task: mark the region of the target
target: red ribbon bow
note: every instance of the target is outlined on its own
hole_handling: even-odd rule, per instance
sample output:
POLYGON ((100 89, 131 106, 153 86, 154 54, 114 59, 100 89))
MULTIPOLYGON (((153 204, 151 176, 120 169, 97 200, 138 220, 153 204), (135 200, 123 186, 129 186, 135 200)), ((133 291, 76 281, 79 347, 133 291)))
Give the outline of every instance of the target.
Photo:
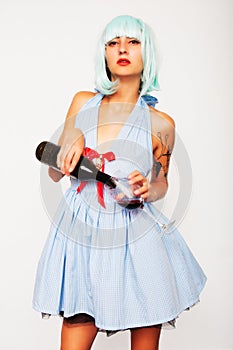
MULTIPOLYGON (((107 152, 103 154, 100 154, 96 151, 90 148, 86 147, 83 152, 83 156, 86 157, 91 160, 96 159, 97 159, 96 166, 97 168, 103 172, 104 172, 105 160, 110 161, 115 160, 115 156, 113 152, 107 152)), ((106 208, 105 205, 103 195, 103 184, 99 182, 97 182, 97 188, 98 200, 99 204, 106 208)), ((82 189, 86 186, 87 182, 86 181, 82 181, 80 185, 79 185, 77 189, 77 193, 80 193, 82 189)))

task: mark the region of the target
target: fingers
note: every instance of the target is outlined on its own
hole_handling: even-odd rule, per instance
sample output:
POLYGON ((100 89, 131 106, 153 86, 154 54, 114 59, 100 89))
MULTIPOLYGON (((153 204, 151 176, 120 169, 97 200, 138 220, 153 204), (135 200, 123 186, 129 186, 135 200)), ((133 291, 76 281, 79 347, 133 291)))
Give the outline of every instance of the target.
POLYGON ((84 145, 84 137, 80 129, 75 128, 66 126, 66 129, 64 129, 63 133, 60 138, 59 142, 61 146, 60 150, 57 157, 57 164, 63 174, 69 176, 70 174, 74 169, 83 151, 84 145))
POLYGON ((70 164, 71 165, 67 164, 67 168, 69 168, 69 172, 71 173, 74 169, 78 162, 82 153, 82 150, 78 150, 80 151, 74 153, 72 159, 71 157, 71 162, 70 164))
POLYGON ((142 175, 139 171, 135 171, 131 173, 130 173, 128 177, 129 181, 129 185, 130 183, 134 189, 134 194, 137 196, 139 196, 144 199, 147 199, 149 195, 149 183, 146 177, 142 175))
POLYGON ((130 173, 128 177, 129 181, 130 184, 133 185, 138 184, 143 185, 147 183, 147 181, 146 177, 142 175, 139 171, 135 171, 131 173, 130 173))
POLYGON ((129 183, 132 184, 132 185, 137 183, 141 181, 146 181, 146 179, 139 171, 136 171, 132 172, 130 175, 129 173, 128 180, 129 178, 129 183))
POLYGON ((141 187, 137 188, 134 192, 135 195, 140 197, 144 199, 147 199, 149 195, 149 191, 148 182, 146 181, 141 187))
POLYGON ((78 149, 75 149, 75 147, 71 147, 71 148, 66 155, 62 163, 61 169, 62 173, 68 176, 70 176, 70 174, 74 169, 78 162, 81 154, 82 154, 82 150, 78 149))
POLYGON ((75 152, 73 148, 73 146, 68 152, 65 157, 63 162, 62 169, 61 167, 62 172, 68 176, 70 175, 70 173, 73 169, 71 171, 71 164, 75 154, 75 152))
POLYGON ((64 143, 61 147, 59 152, 57 156, 57 165, 62 171, 62 169, 64 166, 64 161, 67 154, 69 150, 70 146, 71 145, 65 144, 64 143))
POLYGON ((70 147, 71 146, 67 145, 62 146, 58 154, 57 159, 57 164, 63 174, 69 176, 70 174, 74 169, 78 162, 81 155, 83 151, 84 150, 75 144, 70 147))

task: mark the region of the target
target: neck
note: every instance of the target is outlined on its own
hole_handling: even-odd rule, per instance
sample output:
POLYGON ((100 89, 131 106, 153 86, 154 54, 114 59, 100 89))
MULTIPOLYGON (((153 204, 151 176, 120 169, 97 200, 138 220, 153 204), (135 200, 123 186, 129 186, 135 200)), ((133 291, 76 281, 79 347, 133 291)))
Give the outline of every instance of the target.
POLYGON ((109 96, 105 96, 106 100, 108 100, 108 102, 122 102, 131 103, 135 104, 138 100, 139 96, 139 93, 140 79, 137 78, 137 80, 133 79, 133 78, 129 80, 129 78, 125 79, 121 77, 119 84, 118 89, 114 94, 109 96))

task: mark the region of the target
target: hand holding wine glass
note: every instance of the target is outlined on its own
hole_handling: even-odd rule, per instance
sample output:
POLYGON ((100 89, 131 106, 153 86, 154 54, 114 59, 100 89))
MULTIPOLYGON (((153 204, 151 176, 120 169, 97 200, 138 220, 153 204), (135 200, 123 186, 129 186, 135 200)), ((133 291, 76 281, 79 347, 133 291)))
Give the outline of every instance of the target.
POLYGON ((148 179, 144 176, 137 170, 136 170, 131 173, 130 173, 128 177, 129 183, 132 186, 134 195, 138 197, 141 197, 145 202, 149 196, 149 183, 148 179))
POLYGON ((116 178, 117 184, 118 185, 114 188, 109 188, 109 186, 105 186, 108 191, 114 200, 121 206, 127 208, 125 209, 130 209, 143 208, 144 204, 144 202, 143 198, 135 194, 134 192, 136 188, 139 188, 137 184, 133 185, 130 184, 128 178, 118 178, 117 180, 116 178))

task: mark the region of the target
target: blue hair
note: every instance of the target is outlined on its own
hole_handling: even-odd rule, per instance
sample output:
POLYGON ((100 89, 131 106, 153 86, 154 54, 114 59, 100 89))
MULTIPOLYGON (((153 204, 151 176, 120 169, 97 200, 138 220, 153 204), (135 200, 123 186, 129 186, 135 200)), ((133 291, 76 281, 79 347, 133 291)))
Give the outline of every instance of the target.
POLYGON ((107 67, 106 66, 106 59, 105 48, 107 43, 114 38, 124 36, 135 38, 141 42, 143 66, 144 66, 141 78, 140 91, 140 95, 144 95, 153 90, 159 90, 158 78, 157 55, 153 33, 150 27, 139 19, 127 15, 123 15, 115 18, 106 26, 101 36, 97 45, 96 59, 95 63, 96 79, 95 83, 96 85, 96 89, 105 95, 110 95, 116 92, 118 88, 118 80, 112 82, 110 79, 110 75, 107 67))

